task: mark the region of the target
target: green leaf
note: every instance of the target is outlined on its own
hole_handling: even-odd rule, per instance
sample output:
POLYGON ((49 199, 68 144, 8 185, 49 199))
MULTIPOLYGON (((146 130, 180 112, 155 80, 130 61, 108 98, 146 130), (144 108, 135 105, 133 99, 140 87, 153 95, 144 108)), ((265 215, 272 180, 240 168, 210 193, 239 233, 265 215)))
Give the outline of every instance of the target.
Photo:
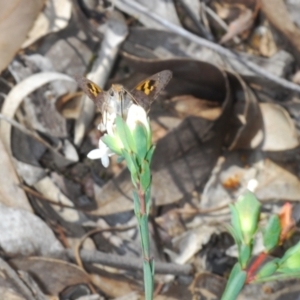
POLYGON ((123 145, 120 145, 120 144, 116 138, 116 137, 108 135, 104 135, 101 139, 113 152, 119 155, 122 153, 123 145))
POLYGON ((231 226, 227 224, 224 224, 224 225, 228 231, 232 236, 234 239, 235 243, 239 246, 241 245, 241 241, 238 236, 238 235, 235 231, 235 229, 231 226))
POLYGON ((146 189, 145 194, 146 209, 146 213, 148 216, 150 212, 151 202, 151 185, 148 185, 150 186, 146 189))
POLYGON ((124 161, 125 158, 122 156, 118 156, 117 159, 117 163, 122 163, 120 162, 124 161))
POLYGON ((155 263, 154 259, 151 259, 151 263, 150 261, 151 264, 152 274, 154 277, 155 271, 155 263))
POLYGON ((232 280, 235 278, 238 273, 242 271, 241 265, 237 262, 233 267, 231 271, 230 275, 227 282, 227 286, 229 284, 231 284, 232 280))
POLYGON ((255 281, 254 279, 253 282, 256 282, 256 280, 259 280, 263 278, 266 278, 274 274, 276 271, 278 267, 278 263, 279 259, 272 259, 274 260, 270 261, 260 268, 258 272, 255 277, 255 281))
POLYGON ((148 216, 145 214, 141 216, 140 221, 141 238, 143 251, 144 255, 145 256, 149 258, 150 256, 150 248, 149 233, 148 220, 148 216))
POLYGON ((299 266, 298 268, 282 267, 280 268, 278 268, 277 271, 279 273, 290 274, 288 275, 296 274, 300 274, 300 270, 299 266))
POLYGON ((150 163, 148 164, 151 165, 152 158, 155 150, 155 146, 152 146, 147 153, 145 160, 146 160, 150 163))
POLYGON ((135 143, 134 142, 132 134, 125 121, 119 116, 117 116, 116 119, 116 132, 118 136, 121 140, 123 144, 123 147, 128 151, 126 152, 130 152, 132 151, 136 153, 135 143))
POLYGON ((126 162, 128 168, 131 174, 135 174, 139 173, 139 167, 136 162, 134 153, 130 153, 124 149, 123 148, 122 154, 121 154, 124 158, 126 162))
POLYGON ((267 224, 267 225, 263 231, 263 241, 266 252, 270 252, 273 248, 277 246, 279 241, 281 230, 280 220, 278 215, 272 215, 267 224))
POLYGON ((252 250, 252 249, 251 245, 242 244, 240 247, 239 258, 240 263, 243 269, 245 269, 251 256, 252 250))
POLYGON ((140 200, 138 194, 139 193, 135 190, 133 190, 133 194, 134 206, 134 212, 136 216, 138 219, 139 221, 141 213, 140 212, 140 200))
POLYGON ((245 283, 247 275, 247 273, 241 269, 241 266, 237 262, 232 270, 229 278, 224 292, 222 296, 221 300, 235 300, 243 287, 245 283))
POLYGON ((243 240, 243 239, 240 222, 239 215, 237 210, 236 207, 230 204, 229 206, 231 213, 231 221, 233 228, 234 236, 236 239, 237 244, 240 244, 243 240))
POLYGON ((138 174, 136 173, 131 173, 131 180, 135 188, 139 187, 138 186, 139 178, 138 179, 138 174))
POLYGON ((288 269, 300 268, 300 242, 298 242, 298 243, 286 251, 282 258, 281 258, 279 262, 280 268, 290 268, 288 269))
POLYGON ((139 161, 143 161, 144 160, 149 149, 148 150, 147 139, 147 131, 143 124, 138 123, 133 131, 133 136, 137 153, 136 151, 139 161))
POLYGON ((140 181, 142 189, 145 192, 147 190, 151 183, 151 173, 149 163, 147 161, 143 160, 142 163, 142 167, 140 175, 140 181))
POLYGON ((135 160, 134 153, 129 153, 125 150, 123 148, 122 155, 126 162, 128 168, 131 175, 131 179, 133 184, 135 188, 137 188, 139 180, 138 176, 139 172, 139 168, 135 160))
POLYGON ((269 282, 271 281, 282 280, 286 280, 291 279, 300 278, 300 272, 290 272, 287 274, 274 273, 276 274, 266 278, 262 278, 260 279, 255 281, 255 283, 269 282))

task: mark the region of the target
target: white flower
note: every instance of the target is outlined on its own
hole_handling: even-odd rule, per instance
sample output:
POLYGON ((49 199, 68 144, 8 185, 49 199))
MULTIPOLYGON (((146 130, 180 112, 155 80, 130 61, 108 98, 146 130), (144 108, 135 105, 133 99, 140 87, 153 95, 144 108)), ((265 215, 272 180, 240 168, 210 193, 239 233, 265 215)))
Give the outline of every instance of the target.
POLYGON ((144 125, 148 133, 149 131, 150 133, 150 127, 148 118, 146 112, 141 106, 134 104, 132 104, 129 109, 126 122, 131 131, 133 131, 138 123, 140 123, 144 125))
POLYGON ((93 150, 88 153, 87 157, 91 159, 101 159, 102 164, 106 169, 109 165, 109 157, 115 154, 112 152, 108 146, 103 142, 101 138, 99 140, 99 148, 93 150))
MULTIPOLYGON (((122 142, 119 133, 116 132, 116 126, 115 122, 117 114, 111 114, 107 112, 103 112, 103 120, 99 127, 97 128, 106 130, 108 134, 105 134, 99 141, 99 148, 91 151, 88 153, 87 157, 91 159, 101 159, 102 164, 105 168, 109 166, 109 157, 116 153, 120 154, 125 147, 122 142), (102 139, 106 137, 104 136, 110 137, 110 148, 104 143, 102 139), (111 148, 115 150, 115 152, 111 150, 111 148)), ((144 126, 147 132, 148 140, 147 144, 151 143, 151 133, 149 121, 145 110, 140 106, 132 104, 128 110, 127 118, 126 123, 132 135, 134 135, 134 131, 137 125, 140 124, 144 126)))

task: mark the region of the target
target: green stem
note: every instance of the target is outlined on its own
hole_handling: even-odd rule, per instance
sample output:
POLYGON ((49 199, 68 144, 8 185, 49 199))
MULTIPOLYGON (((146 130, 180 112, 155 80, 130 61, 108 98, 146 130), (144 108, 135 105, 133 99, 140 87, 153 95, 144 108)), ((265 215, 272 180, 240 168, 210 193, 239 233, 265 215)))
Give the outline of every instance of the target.
POLYGON ((255 280, 255 276, 256 276, 255 272, 257 272, 258 268, 261 267, 262 263, 264 262, 267 257, 267 253, 263 252, 255 259, 255 260, 252 264, 250 268, 249 268, 247 272, 247 276, 246 283, 250 283, 251 281, 255 280))
POLYGON ((151 199, 146 199, 146 195, 142 189, 140 184, 138 184, 138 189, 137 194, 139 198, 139 209, 140 207, 139 215, 136 216, 138 220, 139 229, 141 244, 143 259, 144 282, 145 290, 145 300, 153 300, 154 275, 154 260, 150 256, 150 237, 148 223, 148 216, 146 212, 146 204, 151 199))

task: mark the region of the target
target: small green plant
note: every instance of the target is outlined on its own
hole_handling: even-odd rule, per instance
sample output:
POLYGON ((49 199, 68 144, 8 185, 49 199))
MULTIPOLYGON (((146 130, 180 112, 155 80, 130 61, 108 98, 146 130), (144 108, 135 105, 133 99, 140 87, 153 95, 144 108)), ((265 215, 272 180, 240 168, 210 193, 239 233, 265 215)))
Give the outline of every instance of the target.
POLYGON ((138 222, 143 258, 144 281, 145 289, 145 300, 152 300, 153 296, 154 276, 154 261, 150 254, 150 249, 148 223, 148 219, 151 202, 150 196, 151 184, 151 179, 150 165, 155 147, 152 143, 152 134, 148 118, 144 109, 140 106, 133 104, 129 108, 126 122, 120 115, 114 116, 112 123, 106 123, 107 134, 102 137, 99 142, 99 149, 92 150, 88 155, 91 159, 100 158, 106 168, 109 164, 109 156, 116 154, 119 156, 119 160, 125 160, 128 168, 130 172, 133 185, 134 211, 138 222))
POLYGON ((260 217, 260 211, 261 205, 253 193, 247 192, 245 195, 241 196, 235 204, 230 206, 231 212, 232 225, 228 228, 234 239, 238 249, 238 261, 233 268, 231 272, 224 292, 221 300, 232 300, 236 299, 244 285, 281 279, 300 277, 300 242, 286 251, 282 258, 271 258, 270 253, 285 240, 290 236, 294 229, 295 225, 291 217, 291 205, 287 202, 279 215, 272 215, 269 219, 266 226, 262 229, 264 250, 255 259, 251 259, 256 234, 259 232, 258 224, 260 217))

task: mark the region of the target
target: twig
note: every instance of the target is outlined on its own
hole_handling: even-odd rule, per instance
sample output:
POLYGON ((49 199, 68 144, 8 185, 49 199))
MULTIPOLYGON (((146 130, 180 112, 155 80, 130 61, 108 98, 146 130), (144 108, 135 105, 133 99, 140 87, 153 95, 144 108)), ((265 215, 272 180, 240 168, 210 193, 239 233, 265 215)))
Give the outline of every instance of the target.
POLYGON ((206 9, 205 9, 206 7, 205 0, 200 0, 200 17, 207 31, 212 34, 212 32, 210 26, 210 25, 207 18, 206 9))
MULTIPOLYGON (((105 253, 98 251, 80 250, 80 256, 83 262, 88 263, 98 263, 104 265, 126 270, 137 271, 143 271, 143 262, 138 258, 129 257, 124 257, 112 254, 105 253)), ((189 275, 192 273, 193 269, 191 265, 180 265, 173 263, 156 262, 155 267, 155 272, 162 274, 185 275, 189 275)), ((76 259, 74 251, 70 249, 66 249, 64 252, 71 260, 75 261, 76 259)))
POLYGON ((23 281, 30 289, 34 295, 36 300, 46 300, 48 299, 41 290, 37 283, 33 279, 28 272, 27 272, 20 270, 19 269, 18 273, 20 277, 23 281))
POLYGON ((0 256, 0 271, 3 277, 5 278, 9 278, 9 279, 17 289, 21 292, 23 297, 24 297, 28 300, 37 299, 31 292, 29 289, 19 277, 17 273, 11 268, 9 264, 7 264, 0 256))
POLYGON ((85 239, 91 235, 98 233, 112 231, 126 231, 131 229, 136 228, 136 225, 132 225, 130 226, 120 227, 102 228, 97 228, 92 230, 88 232, 83 236, 81 238, 77 244, 74 249, 74 255, 77 265, 84 269, 80 255, 80 249, 82 245, 82 244, 85 240, 85 239))
POLYGON ((260 67, 254 63, 248 60, 239 54, 229 50, 219 45, 204 39, 174 24, 152 12, 147 8, 132 0, 117 0, 133 8, 140 13, 145 15, 155 21, 164 26, 166 29, 192 41, 197 44, 211 49, 215 51, 220 54, 230 58, 233 58, 238 60, 254 72, 274 82, 283 87, 296 92, 300 93, 300 86, 289 81, 285 79, 279 77, 271 73, 260 67))
POLYGON ((198 13, 197 11, 193 12, 184 0, 179 0, 179 1, 184 9, 185 9, 190 18, 201 34, 207 39, 211 41, 214 41, 214 37, 212 35, 199 20, 195 17, 195 12, 196 14, 198 13))
MULTIPOLYGON (((227 33, 228 31, 228 25, 215 13, 212 9, 205 5, 205 11, 220 25, 227 33)), ((239 44, 241 41, 239 37, 235 36, 234 38, 233 36, 233 41, 237 44, 239 44)))

